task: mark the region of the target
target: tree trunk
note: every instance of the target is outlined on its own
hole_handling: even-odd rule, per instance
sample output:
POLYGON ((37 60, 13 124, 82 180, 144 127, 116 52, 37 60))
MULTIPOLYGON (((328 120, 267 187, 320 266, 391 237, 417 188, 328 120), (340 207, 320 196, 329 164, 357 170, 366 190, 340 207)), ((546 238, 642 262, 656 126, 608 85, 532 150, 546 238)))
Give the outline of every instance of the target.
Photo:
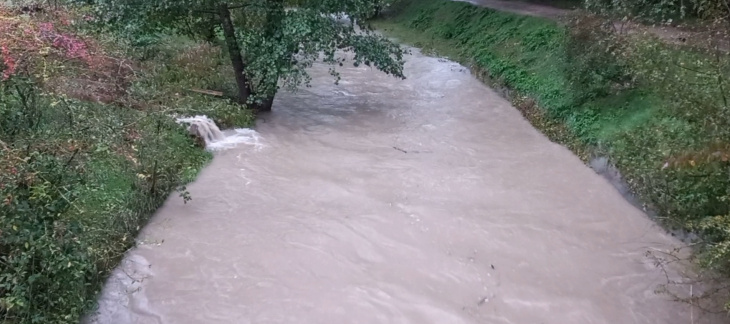
POLYGON ((261 86, 254 88, 254 91, 259 90, 257 91, 267 92, 271 94, 263 99, 254 107, 257 112, 264 112, 271 111, 272 109, 274 98, 278 90, 277 86, 279 78, 277 75, 273 80, 262 80, 261 86))
POLYGON ((267 112, 272 110, 273 103, 275 94, 272 94, 272 95, 263 100, 262 101, 261 103, 256 105, 256 112, 267 112))
POLYGON ((234 27, 232 22, 228 4, 222 3, 219 7, 219 14, 222 28, 224 33, 226 44, 228 48, 230 57, 234 71, 238 90, 238 103, 242 104, 246 104, 251 94, 251 89, 245 74, 245 65, 242 57, 240 48, 237 41, 234 27))
POLYGON ((209 21, 202 27, 203 31, 203 36, 205 40, 211 43, 215 43, 217 39, 216 31, 215 28, 219 23, 220 22, 216 21, 217 16, 213 15, 214 16, 211 16, 209 21))
POLYGON ((382 8, 381 5, 376 5, 375 7, 375 11, 373 17, 371 17, 371 19, 375 18, 379 18, 381 15, 382 8))

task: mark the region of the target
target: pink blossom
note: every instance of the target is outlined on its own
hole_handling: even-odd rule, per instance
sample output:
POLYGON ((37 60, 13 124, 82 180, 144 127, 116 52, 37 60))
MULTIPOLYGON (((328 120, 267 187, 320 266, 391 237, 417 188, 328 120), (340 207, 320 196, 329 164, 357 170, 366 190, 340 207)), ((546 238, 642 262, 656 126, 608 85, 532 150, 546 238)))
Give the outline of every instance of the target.
POLYGON ((85 43, 81 40, 72 36, 56 32, 52 23, 42 23, 38 26, 40 27, 41 36, 51 40, 53 47, 65 50, 65 53, 68 58, 89 60, 89 54, 85 43))
POLYGON ((15 60, 13 58, 10 53, 7 46, 3 45, 0 48, 0 53, 2 54, 3 64, 4 68, 2 72, 2 80, 6 80, 15 74, 16 66, 15 60))
POLYGON ((45 22, 47 23, 40 23, 39 26, 42 34, 43 33, 53 33, 54 31, 54 27, 52 23, 51 23, 45 22))

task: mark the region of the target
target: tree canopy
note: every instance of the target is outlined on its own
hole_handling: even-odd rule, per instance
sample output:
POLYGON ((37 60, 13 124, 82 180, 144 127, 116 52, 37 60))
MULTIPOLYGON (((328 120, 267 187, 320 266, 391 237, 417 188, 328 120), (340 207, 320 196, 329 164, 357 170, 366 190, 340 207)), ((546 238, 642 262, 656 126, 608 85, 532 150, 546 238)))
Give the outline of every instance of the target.
POLYGON ((403 78, 403 49, 395 43, 376 33, 367 25, 366 20, 378 12, 387 0, 148 0, 97 0, 95 6, 97 12, 104 22, 129 27, 144 33, 171 31, 214 41, 224 40, 231 59, 238 87, 238 101, 261 110, 269 110, 274 96, 281 85, 291 88, 309 84, 310 78, 305 70, 317 61, 330 64, 332 76, 339 79, 336 68, 344 65, 347 56, 355 66, 362 64, 374 67, 390 75, 403 78), (340 56, 337 52, 351 52, 355 55, 340 56))

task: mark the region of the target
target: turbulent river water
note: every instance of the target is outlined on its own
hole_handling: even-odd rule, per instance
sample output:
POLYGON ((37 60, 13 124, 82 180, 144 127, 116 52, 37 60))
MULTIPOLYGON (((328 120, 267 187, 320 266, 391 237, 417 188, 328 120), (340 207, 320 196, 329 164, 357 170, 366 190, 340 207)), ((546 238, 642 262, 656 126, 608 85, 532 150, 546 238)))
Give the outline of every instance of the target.
POLYGON ((414 323, 503 323, 534 324, 716 323, 712 319, 653 291, 667 279, 645 254, 649 250, 667 250, 680 244, 629 203, 607 182, 566 149, 545 139, 505 100, 471 76, 462 65, 414 52, 406 64, 407 80, 397 80, 366 67, 343 69, 340 85, 334 85, 326 67, 314 66, 312 87, 278 95, 273 114, 261 116, 251 141, 215 153, 215 159, 188 188, 193 199, 185 205, 180 197, 172 196, 142 231, 138 243, 110 279, 100 300, 100 310, 88 322, 189 324, 226 323, 414 323))

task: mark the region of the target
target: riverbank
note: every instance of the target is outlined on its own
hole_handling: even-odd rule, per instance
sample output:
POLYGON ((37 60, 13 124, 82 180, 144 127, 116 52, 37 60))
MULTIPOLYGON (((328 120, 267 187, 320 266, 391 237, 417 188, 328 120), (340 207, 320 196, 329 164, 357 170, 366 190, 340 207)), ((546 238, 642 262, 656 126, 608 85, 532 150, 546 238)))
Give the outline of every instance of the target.
MULTIPOLYGON (((498 88, 504 88, 503 92, 533 125, 554 141, 568 147, 587 163, 598 157, 605 157, 622 175, 630 190, 639 197, 645 210, 655 210, 658 220, 670 230, 693 231, 701 235, 698 247, 699 263, 706 269, 723 272, 727 271, 727 253, 719 248, 730 242, 730 237, 724 234, 728 212, 727 188, 729 188, 725 134, 715 130, 725 110, 705 111, 703 123, 699 121, 685 99, 666 94, 669 89, 686 98, 699 99, 700 86, 668 86, 646 76, 658 70, 647 62, 654 60, 668 68, 675 65, 667 63, 698 53, 647 38, 639 40, 626 38, 623 47, 603 48, 596 35, 604 36, 598 18, 587 16, 575 18, 562 25, 550 19, 500 12, 466 3, 442 0, 404 1, 396 5, 389 14, 373 22, 374 26, 388 35, 436 55, 450 58, 472 68, 473 72, 485 82, 498 88), (616 57, 631 52, 625 48, 633 50, 631 56, 616 57)), ((672 72, 670 83, 681 82, 679 72, 672 72)), ((697 77, 681 75, 693 85, 697 77)), ((607 34, 605 40, 615 41, 614 36, 607 34)), ((722 89, 712 95, 724 96, 722 89)))
POLYGON ((174 120, 173 115, 208 115, 224 126, 249 126, 254 115, 221 98, 194 92, 199 89, 226 92, 235 88, 224 55, 218 48, 186 39, 152 35, 135 39, 95 28, 93 22, 78 7, 74 11, 56 10, 48 14, 40 7, 0 7, 0 124, 0 323, 78 323, 81 316, 92 309, 104 281, 133 242, 139 230, 170 194, 177 191, 187 201, 190 197, 185 187, 212 158, 174 120))

